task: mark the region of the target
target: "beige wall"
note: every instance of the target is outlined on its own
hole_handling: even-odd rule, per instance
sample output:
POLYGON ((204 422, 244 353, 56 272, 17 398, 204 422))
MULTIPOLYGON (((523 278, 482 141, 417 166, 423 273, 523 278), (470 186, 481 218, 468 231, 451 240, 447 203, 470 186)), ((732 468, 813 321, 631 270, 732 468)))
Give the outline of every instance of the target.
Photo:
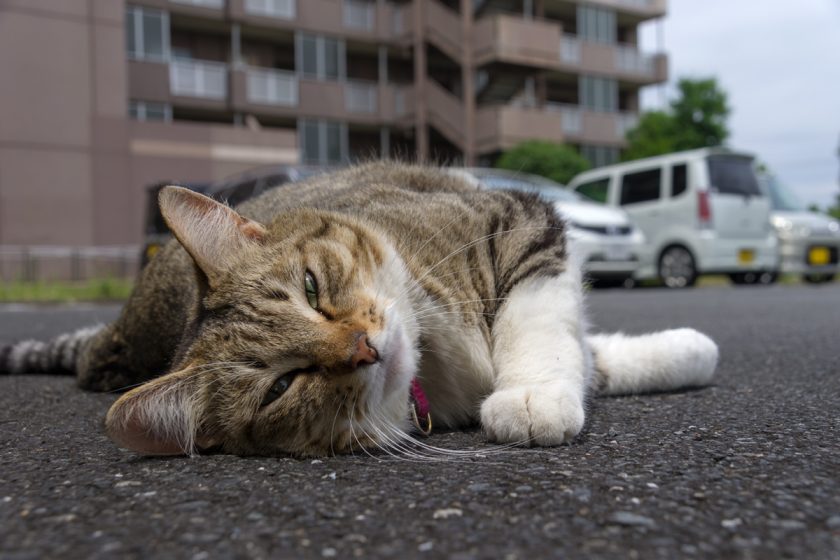
MULTIPOLYGON (((124 8, 123 0, 0 0, 0 155, 0 245, 113 245, 138 243, 142 240, 146 185, 163 180, 186 182, 209 182, 260 164, 297 162, 296 134, 293 130, 263 131, 195 123, 140 123, 127 119, 129 65, 125 59, 124 8)), ((161 73, 160 78, 141 82, 161 91, 142 91, 144 100, 168 100, 168 73, 165 65, 146 65, 135 62, 131 64, 131 82, 149 73, 161 73)))

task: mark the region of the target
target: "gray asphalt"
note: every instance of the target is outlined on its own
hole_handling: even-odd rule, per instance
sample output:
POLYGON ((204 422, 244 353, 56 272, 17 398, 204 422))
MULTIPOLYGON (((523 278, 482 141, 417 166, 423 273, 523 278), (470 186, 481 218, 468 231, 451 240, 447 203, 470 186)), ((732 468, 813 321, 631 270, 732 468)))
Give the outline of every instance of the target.
MULTIPOLYGON (((484 443, 480 430, 434 434, 427 442, 443 448, 477 451, 475 456, 454 460, 413 461, 361 455, 311 460, 222 456, 149 459, 118 449, 101 433, 102 417, 115 396, 80 392, 69 378, 34 376, 0 377, 0 558, 293 558, 297 557, 540 558, 840 558, 840 342, 840 285, 826 287, 710 288, 681 292, 659 290, 597 291, 590 298, 591 315, 597 328, 637 333, 668 327, 695 326, 719 342, 722 354, 716 385, 698 391, 593 400, 585 433, 571 445, 553 449, 500 452, 484 443)), ((114 316, 114 307, 17 309, 0 306, 0 341, 36 334, 40 336, 114 316)))

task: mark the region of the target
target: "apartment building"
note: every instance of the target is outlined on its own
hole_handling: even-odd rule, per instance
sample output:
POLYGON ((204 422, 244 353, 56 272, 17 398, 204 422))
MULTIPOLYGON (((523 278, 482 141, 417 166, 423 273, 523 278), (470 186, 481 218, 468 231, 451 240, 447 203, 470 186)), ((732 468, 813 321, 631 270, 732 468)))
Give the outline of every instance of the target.
POLYGON ((667 56, 642 52, 638 48, 638 25, 666 14, 665 0, 0 0, 0 181, 0 244, 95 244, 136 243, 141 237, 145 185, 162 179, 204 183, 264 163, 338 164, 361 159, 388 157, 489 165, 502 151, 523 140, 536 138, 572 144, 597 165, 611 162, 618 158, 626 129, 637 121, 640 88, 667 79, 667 56))

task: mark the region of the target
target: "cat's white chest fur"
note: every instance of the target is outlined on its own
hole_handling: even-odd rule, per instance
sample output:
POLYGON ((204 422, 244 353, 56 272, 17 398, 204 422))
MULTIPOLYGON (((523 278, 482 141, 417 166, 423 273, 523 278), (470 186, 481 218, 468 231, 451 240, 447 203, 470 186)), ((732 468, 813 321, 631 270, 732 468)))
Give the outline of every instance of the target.
POLYGON ((451 313, 424 318, 421 330, 423 331, 419 379, 429 402, 434 425, 455 427, 468 425, 477 422, 481 401, 493 391, 494 375, 491 350, 489 342, 478 328, 465 326, 459 318, 455 319, 451 313))

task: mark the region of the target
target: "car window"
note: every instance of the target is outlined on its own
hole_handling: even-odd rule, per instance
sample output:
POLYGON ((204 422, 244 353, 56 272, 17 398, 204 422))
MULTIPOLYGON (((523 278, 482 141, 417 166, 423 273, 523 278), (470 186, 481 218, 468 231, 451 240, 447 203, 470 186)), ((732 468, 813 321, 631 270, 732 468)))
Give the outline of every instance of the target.
POLYGON ((671 171, 671 197, 675 197, 678 196, 687 190, 687 166, 684 162, 683 164, 677 164, 672 166, 671 171))
POLYGON ((580 194, 594 201, 601 203, 606 203, 608 198, 609 178, 605 178, 584 183, 577 186, 575 190, 580 194))
POLYGON ((289 178, 288 174, 273 174, 265 177, 261 179, 260 184, 260 188, 259 190, 261 193, 265 191, 275 187, 289 182, 289 178))
POLYGON ((634 204, 656 200, 660 198, 661 186, 661 168, 656 168, 643 171, 625 174, 622 178, 621 184, 620 205, 627 205, 634 204))
POLYGON ((751 159, 746 157, 726 155, 709 156, 707 160, 710 181, 713 192, 751 196, 760 196, 761 193, 751 159))
POLYGON ((233 187, 226 192, 226 200, 229 205, 234 207, 248 199, 252 196, 255 187, 257 183, 257 179, 251 179, 233 187))

